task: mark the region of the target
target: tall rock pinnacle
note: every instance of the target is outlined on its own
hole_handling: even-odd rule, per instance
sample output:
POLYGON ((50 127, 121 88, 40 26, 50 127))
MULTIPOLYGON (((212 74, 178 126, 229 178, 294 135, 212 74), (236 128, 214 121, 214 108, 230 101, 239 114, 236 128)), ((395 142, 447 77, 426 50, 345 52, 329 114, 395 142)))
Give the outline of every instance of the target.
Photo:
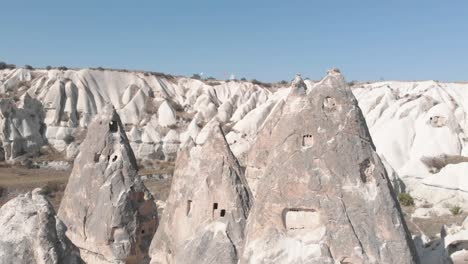
POLYGON ((408 264, 417 262, 413 248, 413 244, 383 165, 376 153, 363 116, 353 95, 338 70, 333 70, 308 93, 298 93, 297 85, 293 84, 289 95, 282 106, 274 112, 259 134, 255 149, 249 155, 248 165, 253 166, 254 161, 260 161, 257 169, 249 168, 254 172, 248 180, 256 186, 255 202, 250 214, 245 232, 246 238, 241 263, 377 263, 408 264))
POLYGON ((84 260, 89 263, 140 263, 148 259, 147 252, 153 235, 156 230, 158 222, 156 206, 151 195, 138 177, 136 160, 130 146, 120 119, 114 109, 107 107, 104 112, 98 115, 89 127, 86 138, 80 147, 81 151, 75 162, 58 214, 68 228, 67 235, 73 243, 79 247, 84 260))
POLYGON ((242 245, 244 228, 251 204, 251 195, 242 171, 236 159, 231 152, 220 127, 216 121, 212 121, 201 131, 196 141, 187 143, 178 156, 170 194, 158 229, 151 246, 151 263, 199 263, 208 264, 237 263, 242 245))

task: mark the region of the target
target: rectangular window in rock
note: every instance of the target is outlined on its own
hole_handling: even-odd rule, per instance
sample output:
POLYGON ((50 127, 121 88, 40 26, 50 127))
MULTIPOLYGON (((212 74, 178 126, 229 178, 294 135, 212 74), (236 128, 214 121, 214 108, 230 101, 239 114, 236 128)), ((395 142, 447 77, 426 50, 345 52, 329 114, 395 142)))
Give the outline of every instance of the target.
POLYGON ((187 208, 186 215, 189 216, 191 209, 192 200, 188 200, 187 203, 187 208))
POLYGON ((305 134, 307 135, 303 135, 302 144, 303 147, 308 147, 312 146, 314 142, 313 140, 313 136, 309 134, 305 134))
POLYGON ((224 209, 223 208, 220 212, 220 216, 223 217, 225 216, 226 210, 224 209))
POLYGON ((320 225, 319 220, 319 216, 318 212, 312 209, 306 209, 288 208, 283 210, 283 217, 284 225, 287 230, 302 229, 314 229, 320 225))
POLYGON ((216 214, 216 212, 218 208, 218 203, 213 203, 212 216, 214 218, 216 214))

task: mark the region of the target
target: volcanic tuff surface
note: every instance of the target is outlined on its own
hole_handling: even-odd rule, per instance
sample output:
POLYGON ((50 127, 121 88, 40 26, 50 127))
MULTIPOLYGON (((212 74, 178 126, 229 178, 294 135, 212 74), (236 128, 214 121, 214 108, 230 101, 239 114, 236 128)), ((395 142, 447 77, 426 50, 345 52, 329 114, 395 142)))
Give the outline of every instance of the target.
POLYGON ((66 228, 60 220, 56 218, 55 212, 52 206, 43 193, 42 189, 35 189, 34 191, 23 194, 11 200, 0 208, 0 263, 5 264, 20 264, 24 263, 33 264, 59 264, 63 263, 78 264, 83 263, 80 257, 78 249, 71 243, 65 235, 66 228))
POLYGON ((254 205, 248 219, 242 263, 416 263, 410 235, 405 224, 397 201, 383 165, 375 152, 374 147, 356 100, 339 72, 333 70, 306 95, 301 78, 296 78, 281 110, 276 112, 272 122, 263 128, 258 141, 270 146, 260 146, 261 150, 270 147, 271 151, 257 153, 266 160, 262 175, 258 181, 254 205))
POLYGON ((244 229, 251 205, 252 198, 241 168, 230 150, 220 126, 216 121, 211 121, 200 133, 194 143, 191 139, 185 143, 177 159, 176 168, 169 198, 158 229, 151 246, 152 263, 202 263, 206 264, 237 263, 241 250, 244 237, 244 229))
POLYGON ((75 245, 79 247, 84 260, 89 263, 141 263, 148 259, 148 249, 158 223, 157 210, 152 196, 141 181, 137 173, 136 161, 118 115, 111 107, 107 107, 90 125, 88 134, 81 146, 81 151, 75 161, 73 170, 66 188, 58 214, 68 228, 66 234, 75 245))
MULTIPOLYGON (((267 166, 266 161, 275 143, 266 136, 282 115, 289 92, 289 87, 268 88, 244 81, 218 82, 212 85, 207 82, 181 77, 174 77, 138 72, 99 71, 86 69, 61 71, 15 69, 0 71, 0 142, 0 159, 4 158, 9 162, 21 161, 26 156, 43 155, 47 145, 62 153, 68 160, 75 160, 92 119, 97 115, 103 113, 107 104, 112 104, 122 119, 123 127, 139 164, 151 166, 151 161, 156 159, 175 160, 181 143, 191 139, 195 141, 208 123, 215 118, 226 132, 226 139, 232 152, 246 169, 246 176, 253 194, 258 194, 259 184, 267 166)), ((365 118, 377 152, 388 172, 388 176, 396 191, 410 193, 415 199, 416 207, 413 216, 429 218, 436 214, 450 214, 449 208, 460 206, 462 210, 468 210, 468 181, 465 174, 468 169, 468 84, 431 81, 409 82, 386 81, 370 83, 357 83, 351 87, 365 118)), ((307 79, 302 83, 297 79, 294 93, 312 95, 319 83, 307 79)), ((305 137, 304 142, 315 142, 314 137, 305 137)))
MULTIPOLYGON (((278 87, 270 89, 244 81, 219 82, 213 86, 198 80, 136 72, 103 71, 86 69, 61 71, 57 70, 35 70, 17 69, 0 71, 0 90, 3 96, 11 99, 1 99, 0 134, 7 160, 12 161, 20 155, 38 153, 42 145, 48 144, 58 150, 66 152, 67 159, 74 160, 86 129, 93 117, 102 111, 107 103, 113 104, 121 118, 138 161, 159 159, 175 160, 179 144, 190 137, 195 138, 201 129, 215 116, 226 129, 226 138, 233 152, 243 165, 247 165, 245 157, 255 140, 259 129, 273 110, 278 108, 289 92, 289 87, 278 87), (22 96, 27 94, 39 103, 23 103, 32 100, 22 96)), ((464 172, 468 169, 468 83, 444 83, 433 81, 409 82, 386 81, 371 83, 359 83, 351 86, 365 117, 378 154, 382 159, 397 190, 405 190, 415 197, 418 204, 428 203, 440 209, 444 204, 459 205, 467 209, 468 185, 464 172)), ((306 92, 312 91, 317 82, 305 80, 306 92)))

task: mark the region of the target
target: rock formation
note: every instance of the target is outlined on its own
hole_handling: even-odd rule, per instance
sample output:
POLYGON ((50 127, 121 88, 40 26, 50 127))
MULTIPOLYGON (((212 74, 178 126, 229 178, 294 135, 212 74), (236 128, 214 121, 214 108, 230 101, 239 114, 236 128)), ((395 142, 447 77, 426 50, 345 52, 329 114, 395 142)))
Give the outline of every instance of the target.
POLYGON ((78 249, 69 241, 65 235, 65 227, 61 221, 56 218, 54 209, 50 203, 42 193, 42 189, 35 189, 34 191, 20 195, 6 203, 0 210, 0 263, 5 264, 59 264, 63 263, 76 264, 82 263, 78 249))
POLYGON ((245 233, 246 237, 241 263, 384 263, 400 264, 417 262, 413 244, 383 165, 377 155, 366 125, 356 100, 338 70, 331 70, 327 76, 315 86, 307 95, 301 91, 301 81, 298 77, 293 83, 291 90, 281 110, 277 112, 263 129, 268 129, 267 133, 260 133, 258 141, 263 143, 262 149, 271 149, 257 153, 266 162, 258 181, 254 205, 250 213, 245 233))
POLYGON ((114 110, 109 107, 91 123, 86 137, 81 146, 81 151, 75 161, 73 170, 68 182, 58 214, 68 228, 67 235, 73 243, 80 248, 83 259, 89 263, 143 263, 147 258, 147 252, 158 223, 156 206, 151 195, 141 181, 137 173, 136 161, 119 117, 114 110))
POLYGON ((15 103, 13 99, 0 99, 0 138, 3 143, 3 147, 5 154, 5 160, 10 161, 22 155, 36 155, 45 142, 43 132, 44 134, 44 116, 42 104, 37 100, 32 98, 26 93, 20 97, 18 103, 15 103))
MULTIPOLYGON (((277 111, 289 93, 289 88, 280 83, 269 86, 259 85, 246 81, 217 81, 213 82, 146 72, 83 69, 77 70, 41 70, 16 69, 12 70, 0 70, 0 91, 2 99, 16 104, 17 113, 0 110, 12 114, 0 129, 5 129, 4 136, 0 135, 8 161, 25 153, 35 155, 44 143, 60 152, 65 150, 70 161, 77 155, 76 151, 92 119, 101 111, 108 101, 115 107, 127 132, 135 128, 140 135, 129 140, 137 158, 146 164, 154 164, 155 159, 173 161, 176 157, 178 148, 189 136, 193 138, 215 116, 226 129, 226 138, 232 151, 242 166, 246 166, 248 178, 255 177, 253 173, 257 168, 246 163, 246 156, 259 135, 259 128, 266 125, 265 121, 277 111), (26 94, 43 106, 37 112, 28 110, 29 104, 21 106, 21 97, 26 94), (25 120, 13 116, 21 112, 25 120), (6 130, 15 127, 18 131, 6 130)), ((402 189, 411 194, 417 202, 431 204, 442 209, 445 203, 456 204, 468 210, 468 182, 465 177, 468 166, 467 162, 445 164, 442 168, 433 167, 434 158, 443 155, 468 157, 468 84, 464 83, 446 83, 435 81, 404 82, 400 81, 354 83, 351 90, 357 99, 380 157, 385 159, 385 166, 394 170, 392 183, 402 182, 402 189), (427 168, 427 157, 430 164, 427 168)), ((318 85, 314 80, 303 80, 296 91, 309 93, 318 85)))
POLYGON ((201 132, 194 143, 190 138, 178 156, 170 194, 158 229, 152 243, 150 252, 152 257, 151 263, 237 263, 242 245, 244 228, 251 204, 251 195, 241 169, 236 159, 231 152, 218 123, 212 120, 201 132))
POLYGON ((468 218, 465 219, 461 226, 455 225, 443 226, 439 238, 431 240, 424 235, 416 236, 414 239, 416 248, 422 264, 460 264, 467 263, 468 257, 468 218))

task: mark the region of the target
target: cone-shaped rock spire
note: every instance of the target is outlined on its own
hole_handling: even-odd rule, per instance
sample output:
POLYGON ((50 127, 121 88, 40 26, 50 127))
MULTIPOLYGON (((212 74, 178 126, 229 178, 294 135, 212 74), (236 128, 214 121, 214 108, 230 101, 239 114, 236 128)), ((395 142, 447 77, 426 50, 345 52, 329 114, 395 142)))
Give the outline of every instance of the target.
POLYGON ((271 120, 264 126, 258 137, 257 150, 249 154, 250 166, 254 166, 252 160, 262 161, 255 170, 254 177, 249 177, 249 182, 257 183, 255 201, 248 220, 245 244, 241 263, 392 263, 396 264, 415 263, 415 256, 410 236, 383 165, 376 153, 364 119, 351 90, 347 87, 341 74, 337 70, 333 70, 306 96, 289 96, 282 107, 271 116, 271 120))
POLYGON ((151 195, 138 177, 136 161, 119 117, 113 108, 108 107, 105 111, 96 117, 89 127, 87 135, 80 148, 80 153, 75 162, 58 214, 68 228, 67 235, 73 243, 80 248, 83 259, 89 263, 141 263, 148 259, 148 248, 153 235, 156 230, 158 222, 156 206, 151 195))
POLYGON ((251 204, 251 195, 246 183, 243 173, 236 159, 231 152, 220 127, 216 121, 211 121, 201 132, 196 142, 187 143, 178 156, 170 194, 161 221, 159 228, 153 240, 150 251, 152 258, 151 263, 237 263, 242 244, 244 228, 251 204))

